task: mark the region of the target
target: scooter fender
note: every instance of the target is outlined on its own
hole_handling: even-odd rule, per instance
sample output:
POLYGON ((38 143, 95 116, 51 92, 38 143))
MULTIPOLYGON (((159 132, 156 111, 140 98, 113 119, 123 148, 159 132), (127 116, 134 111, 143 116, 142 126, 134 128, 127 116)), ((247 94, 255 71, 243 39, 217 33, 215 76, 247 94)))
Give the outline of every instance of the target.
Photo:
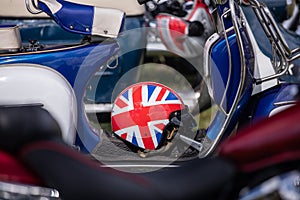
POLYGON ((64 141, 70 145, 74 144, 76 135, 77 113, 77 107, 76 98, 73 89, 64 77, 56 71, 48 67, 40 65, 19 63, 21 64, 12 64, 2 65, 0 68, 0 106, 32 105, 42 105, 57 121, 61 128, 64 141))

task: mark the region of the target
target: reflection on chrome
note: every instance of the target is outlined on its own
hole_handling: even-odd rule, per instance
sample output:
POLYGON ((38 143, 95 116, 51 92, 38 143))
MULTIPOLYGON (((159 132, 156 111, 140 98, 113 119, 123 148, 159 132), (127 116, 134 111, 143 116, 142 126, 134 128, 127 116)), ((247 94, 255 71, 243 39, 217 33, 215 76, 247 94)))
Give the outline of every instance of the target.
POLYGON ((60 199, 58 191, 54 189, 36 186, 22 184, 18 184, 5 182, 0 182, 0 200, 5 199, 3 200, 10 199, 22 199, 35 200, 39 199, 48 200, 56 200, 60 199))

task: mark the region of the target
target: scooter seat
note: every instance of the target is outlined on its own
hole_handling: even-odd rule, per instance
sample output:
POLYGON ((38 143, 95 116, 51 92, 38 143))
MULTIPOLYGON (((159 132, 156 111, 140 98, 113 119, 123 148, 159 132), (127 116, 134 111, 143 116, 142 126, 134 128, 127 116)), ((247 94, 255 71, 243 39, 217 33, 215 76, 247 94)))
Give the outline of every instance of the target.
POLYGON ((295 105, 265 120, 259 122, 253 127, 240 131, 233 137, 222 143, 219 149, 220 156, 234 161, 242 171, 250 172, 273 166, 277 164, 299 160, 300 156, 300 104, 295 105))
POLYGON ((119 32, 122 30, 124 22, 125 14, 123 11, 115 9, 109 8, 103 8, 92 6, 73 3, 61 0, 38 0, 38 7, 52 18, 64 29, 70 32, 86 35, 94 35, 106 37, 110 37, 114 38, 118 36, 119 32))
POLYGON ((62 138, 62 134, 59 125, 49 112, 40 105, 32 104, 34 105, 16 105, 0 106, 0 149, 12 153, 17 153, 22 145, 33 142, 37 140, 46 140, 54 138, 62 138))
POLYGON ((13 156, 4 151, 0 151, 0 164, 1 162, 0 169, 0 183, 1 181, 8 182, 16 182, 25 184, 32 184, 36 185, 41 184, 41 181, 26 168, 25 167, 23 163, 22 163, 13 156))
POLYGON ((226 191, 232 187, 232 183, 236 175, 235 167, 229 162, 222 159, 214 159, 210 158, 204 159, 196 159, 186 163, 179 167, 164 169, 150 173, 140 174, 133 174, 120 171, 106 167, 101 167, 101 163, 96 162, 64 145, 50 141, 37 142, 27 146, 21 153, 21 159, 39 175, 48 187, 55 188, 62 193, 62 199, 96 199, 100 197, 104 199, 193 199, 196 197, 200 197, 204 199, 218 199, 219 196, 225 195, 226 191))

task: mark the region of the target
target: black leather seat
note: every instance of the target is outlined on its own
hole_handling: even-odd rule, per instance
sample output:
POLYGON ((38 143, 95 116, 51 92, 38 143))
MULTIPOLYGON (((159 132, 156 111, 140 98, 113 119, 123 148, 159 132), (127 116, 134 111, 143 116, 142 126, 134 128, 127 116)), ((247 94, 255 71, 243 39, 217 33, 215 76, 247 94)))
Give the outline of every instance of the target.
POLYGON ((42 107, 42 105, 12 105, 8 106, 0 106, 0 148, 9 152, 16 152, 22 146, 27 143, 30 143, 37 140, 46 140, 52 138, 61 138, 62 136, 60 128, 58 124, 55 119, 51 116, 49 112, 42 107))

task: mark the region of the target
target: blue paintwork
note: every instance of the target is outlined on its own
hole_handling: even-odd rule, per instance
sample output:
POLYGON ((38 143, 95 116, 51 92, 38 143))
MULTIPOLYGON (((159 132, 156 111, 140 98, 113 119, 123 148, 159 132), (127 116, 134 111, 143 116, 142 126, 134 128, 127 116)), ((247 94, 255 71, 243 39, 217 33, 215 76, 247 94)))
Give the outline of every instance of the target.
MULTIPOLYGON (((228 50, 226 44, 225 38, 221 37, 212 47, 210 56, 211 60, 210 64, 212 84, 214 99, 219 106, 225 91, 225 86, 230 76, 228 90, 226 94, 226 103, 222 105, 222 106, 227 113, 231 110, 234 102, 234 99, 239 89, 239 85, 241 78, 242 69, 238 43, 237 42, 235 32, 230 32, 228 35, 228 40, 230 48, 232 61, 231 74, 229 72, 229 65, 228 50)), ((241 27, 240 30, 243 42, 244 56, 246 68, 245 71, 245 80, 243 81, 243 85, 241 89, 242 92, 236 106, 231 114, 227 115, 219 110, 211 124, 207 130, 207 137, 213 141, 218 137, 221 132, 224 132, 219 139, 220 141, 229 136, 239 121, 242 113, 250 100, 253 87, 253 81, 252 76, 254 68, 254 55, 253 48, 250 42, 249 37, 245 28, 241 27), (229 122, 223 127, 227 120, 229 122)), ((233 25, 228 19, 224 19, 226 28, 228 28, 233 25)), ((226 4, 218 7, 218 11, 222 13, 224 9, 229 6, 226 4)), ((237 16, 239 16, 240 12, 237 12, 237 16)))
MULTIPOLYGON (((134 50, 142 45, 136 42, 146 43, 146 35, 141 32, 136 32, 133 42, 131 36, 127 37, 125 31, 123 37, 119 38, 120 50, 116 43, 96 44, 89 44, 69 49, 57 49, 54 51, 43 51, 27 53, 23 53, 0 56, 0 64, 23 63, 35 63, 51 67, 61 73, 70 83, 73 87, 76 94, 78 105, 78 118, 76 144, 80 146, 82 152, 91 152, 98 143, 100 139, 98 135, 93 132, 85 115, 84 108, 82 104, 87 83, 91 84, 97 90, 94 92, 86 92, 86 98, 96 103, 110 103, 113 90, 115 85, 121 76, 134 67, 138 65, 143 54, 143 49, 134 50), (115 69, 108 69, 98 72, 99 67, 103 65, 114 54, 119 50, 119 66, 115 69), (136 51, 126 52, 129 48, 136 51)), ((227 137, 236 126, 241 119, 241 115, 253 116, 252 120, 254 121, 262 117, 267 117, 271 111, 275 108, 273 103, 288 100, 295 100, 297 96, 290 96, 285 94, 293 86, 289 84, 282 84, 256 96, 251 97, 252 89, 252 77, 254 65, 254 59, 253 50, 248 38, 246 31, 241 28, 246 62, 246 78, 242 89, 242 93, 237 105, 230 117, 219 111, 207 131, 208 138, 212 140, 216 139, 222 128, 226 129, 223 133, 221 140, 227 137), (229 119, 228 123, 224 128, 223 125, 229 119), (252 112, 247 112, 246 106, 252 112)), ((68 44, 79 43, 84 36, 80 34, 91 34, 85 29, 91 26, 90 16, 92 16, 92 11, 91 7, 85 7, 74 5, 64 2, 64 6, 62 11, 54 14, 56 21, 67 30, 70 31, 70 25, 75 27, 72 33, 65 31, 51 20, 36 20, 33 25, 25 26, 21 29, 21 35, 23 39, 23 43, 27 43, 27 39, 36 39, 44 44, 59 44, 63 45, 68 44), (64 15, 63 13, 67 13, 70 6, 74 9, 83 11, 81 14, 76 13, 76 16, 81 16, 77 20, 78 24, 72 22, 74 15, 69 19, 70 15, 64 15)), ((211 55, 211 70, 212 86, 216 103, 220 104, 229 75, 229 63, 226 43, 223 36, 212 48, 211 55)), ((233 32, 228 34, 228 39, 233 60, 232 65, 233 65, 230 77, 229 89, 226 94, 226 104, 222 105, 227 113, 232 107, 240 80, 241 68, 240 64, 241 60, 236 39, 236 35, 233 32)), ((143 26, 144 20, 142 16, 135 17, 127 17, 125 23, 125 30, 131 30, 143 26)), ((229 17, 224 19, 224 24, 226 29, 232 27, 232 22, 229 17)), ((217 8, 220 15, 228 8, 228 3, 217 8)), ((41 4, 40 6, 51 15, 50 11, 46 6, 41 4)))
MULTIPOLYGON (((231 115, 227 116, 220 111, 217 112, 215 117, 209 128, 207 130, 207 137, 214 142, 222 131, 222 128, 226 128, 219 139, 221 141, 229 136, 238 123, 245 123, 249 124, 254 123, 262 118, 266 118, 270 115, 271 111, 275 109, 274 103, 287 101, 298 100, 297 92, 291 92, 295 87, 299 89, 299 85, 295 84, 281 83, 281 84, 252 97, 252 88, 253 80, 252 76, 254 68, 254 53, 246 30, 241 27, 240 30, 243 43, 244 57, 245 55, 246 72, 242 95, 236 107, 231 115), (229 119, 230 119, 228 124, 224 127, 222 125, 229 119)), ((227 81, 229 76, 228 55, 225 39, 224 37, 219 39, 212 48, 211 53, 211 72, 212 84, 215 100, 219 105, 225 88, 224 85, 227 81)), ((227 95, 227 103, 225 108, 226 112, 230 109, 234 99, 233 98, 237 92, 241 69, 240 64, 240 57, 236 40, 235 34, 229 34, 228 39, 233 60, 232 74, 227 95)), ((222 13, 227 4, 219 7, 218 11, 222 13)), ((226 27, 230 25, 226 18, 224 23, 226 27)))
MULTIPOLYGON (((226 4, 222 5, 218 5, 217 7, 217 11, 219 15, 219 16, 223 16, 221 15, 228 10, 229 6, 228 1, 226 4)), ((230 17, 224 18, 224 22, 223 20, 225 28, 226 29, 231 28, 233 25, 230 17)))
POLYGON ((2 25, 1 23, 0 28, 12 28, 16 26, 14 25, 4 24, 2 25))
POLYGON ((261 119, 269 117, 271 111, 275 109, 281 107, 279 106, 275 106, 275 103, 281 103, 295 101, 299 100, 298 91, 296 91, 300 88, 300 84, 298 83, 283 83, 266 91, 262 93, 256 95, 252 97, 251 102, 249 105, 249 107, 247 115, 252 116, 250 120, 245 123, 252 124, 253 124, 261 119))
POLYGON ((288 5, 290 6, 288 1, 286 0, 261 0, 261 2, 265 3, 269 8, 271 12, 272 12, 274 16, 279 22, 283 22, 283 21, 288 19, 288 5))
MULTIPOLYGON (((224 38, 222 38, 212 47, 211 56, 211 74, 212 78, 213 90, 215 96, 214 100, 219 104, 225 91, 225 87, 222 85, 227 82, 229 73, 229 67, 228 54, 226 44, 224 38), (221 78, 220 75, 220 71, 221 73, 221 78)), ((254 56, 252 46, 248 43, 246 38, 244 39, 244 40, 248 50, 249 51, 246 56, 247 60, 246 65, 248 70, 246 70, 246 77, 243 89, 243 92, 239 101, 238 105, 231 116, 230 115, 231 119, 222 138, 226 138, 231 132, 236 125, 239 119, 240 115, 247 104, 251 96, 252 90, 252 77, 250 73, 253 72, 254 64, 254 56)), ((226 95, 227 97, 227 102, 226 107, 222 107, 228 112, 231 108, 234 101, 234 98, 238 90, 240 79, 241 68, 240 61, 240 55, 238 49, 235 33, 228 37, 233 60, 232 61, 233 66, 229 88, 226 95)), ((213 121, 210 126, 207 130, 207 135, 209 139, 213 140, 217 137, 221 130, 222 126, 227 118, 225 114, 220 111, 218 111, 213 121)), ((242 36, 246 37, 246 33, 242 36)))
POLYGON ((6 26, 4 25, 11 24, 18 25, 19 27, 21 38, 23 45, 27 45, 29 42, 29 40, 35 40, 39 41, 39 43, 44 45, 71 44, 78 44, 83 39, 83 35, 79 34, 71 33, 63 29, 55 23, 55 21, 51 19, 0 19, 0 22, 1 26, 6 26))
MULTIPOLYGON (((261 51, 267 56, 271 58, 272 58, 272 50, 271 45, 260 24, 252 8, 250 7, 243 7, 243 11, 246 17, 250 27, 259 46, 261 51)), ((292 49, 298 48, 300 45, 300 36, 298 35, 294 32, 289 31, 285 29, 279 24, 278 23, 279 28, 289 47, 292 49)), ((294 64, 298 67, 300 67, 300 59, 296 59, 293 63, 294 64)), ((272 0, 267 0, 270 1, 272 0)))
POLYGON ((127 17, 125 23, 125 29, 121 37, 117 38, 120 48, 118 62, 118 67, 115 69, 111 69, 107 68, 104 72, 98 73, 89 81, 93 89, 86 92, 86 97, 90 102, 99 103, 112 103, 112 94, 116 84, 119 79, 127 72, 131 69, 138 66, 144 54, 144 49, 140 48, 146 46, 147 36, 145 33, 140 30, 138 31, 130 31, 137 28, 141 28, 144 24, 144 20, 142 16, 138 16, 134 17, 127 17))
MULTIPOLYGON (((75 91, 78 104, 78 119, 76 143, 83 152, 91 152, 99 141, 99 136, 93 132, 86 118, 82 103, 86 86, 95 74, 104 63, 113 55, 120 51, 119 45, 115 42, 103 44, 90 44, 69 49, 59 48, 49 52, 45 51, 22 53, 0 56, 0 64, 19 63, 34 63, 48 66, 58 71, 66 78, 73 87, 75 91)), ((0 24, 15 24, 20 25, 20 31, 23 45, 27 45, 29 40, 38 40, 40 44, 47 45, 63 45, 72 45, 80 43, 84 36, 80 34, 71 33, 63 29, 50 19, 37 19, 33 20, 23 19, 14 20, 8 19, 1 19, 0 24)), ((110 101, 112 92, 115 84, 121 76, 133 67, 137 66, 143 55, 142 49, 119 56, 119 66, 115 69, 103 69, 104 75, 101 79, 101 87, 97 87, 98 81, 94 87, 98 89, 95 97, 98 103, 110 101)), ((133 17, 127 17, 125 23, 125 30, 128 30, 142 27, 144 20, 142 16, 137 16, 133 17)), ((133 45, 132 50, 137 43, 130 41, 126 41, 126 36, 116 42, 121 44, 124 48, 133 45)), ((146 35, 136 34, 135 40, 146 43, 146 35)), ((89 96, 88 92, 86 95, 89 96)))
POLYGON ((77 145, 84 144, 80 146, 82 150, 90 152, 96 145, 99 141, 99 136, 92 131, 85 115, 84 108, 82 104, 85 88, 91 76, 113 55, 118 52, 118 44, 114 42, 111 43, 95 44, 90 44, 69 49, 55 49, 55 51, 41 51, 33 53, 22 53, 0 56, 0 64, 25 63, 33 63, 47 66, 58 71, 67 79, 74 89, 78 104, 78 110, 77 139, 77 145))
POLYGON ((85 59, 89 56, 90 61, 89 62, 94 64, 94 70, 97 70, 102 63, 103 63, 115 53, 115 49, 117 46, 117 44, 114 43, 110 44, 102 44, 100 45, 94 44, 79 46, 71 49, 67 49, 61 48, 54 51, 42 51, 38 52, 22 53, 0 56, 0 64, 21 63, 33 63, 48 66, 58 71, 65 76, 73 87, 77 74, 78 70, 82 68, 87 68, 88 66, 83 65, 85 59), (94 54, 93 50, 97 48, 101 47, 101 50, 94 54), (96 56, 94 57, 91 56, 91 53, 96 56))
MULTIPOLYGON (((222 98, 224 94, 226 85, 229 77, 229 70, 230 70, 228 53, 226 43, 223 37, 213 48, 211 52, 211 69, 212 87, 214 95, 214 99, 220 106, 222 98)), ((240 60, 239 52, 237 44, 235 35, 233 33, 228 39, 232 56, 232 65, 233 65, 230 78, 231 80, 229 84, 229 89, 226 94, 225 105, 223 103, 222 107, 228 112, 231 107, 234 100, 235 95, 237 91, 240 78, 241 69, 239 66, 241 61, 240 60)))
MULTIPOLYGON (((70 2, 62 0, 56 0, 58 3, 62 5, 62 7, 56 13, 52 13, 47 4, 44 3, 39 1, 38 2, 39 9, 48 14, 51 18, 55 20, 58 25, 64 29, 69 32, 78 34, 91 35, 92 33, 93 24, 95 8, 94 6, 84 5, 70 2)), ((119 32, 124 29, 123 23, 124 25, 124 21, 122 21, 122 25, 120 28, 119 32)), ((125 13, 124 15, 123 19, 124 17, 125 19, 125 13)))
POLYGON ((52 13, 48 6, 42 2, 38 2, 39 9, 46 13, 54 19, 61 27, 70 32, 89 35, 91 34, 93 22, 94 12, 94 7, 92 6, 78 4, 65 1, 57 0, 56 1, 62 5, 61 9, 56 13, 52 13))

